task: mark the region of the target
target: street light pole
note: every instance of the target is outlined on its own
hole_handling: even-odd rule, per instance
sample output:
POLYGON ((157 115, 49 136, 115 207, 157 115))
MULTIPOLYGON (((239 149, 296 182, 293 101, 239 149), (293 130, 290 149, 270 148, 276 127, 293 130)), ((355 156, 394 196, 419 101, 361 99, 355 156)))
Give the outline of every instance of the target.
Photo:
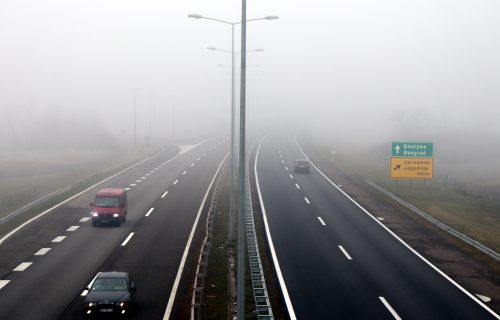
POLYGON ((245 255, 246 241, 244 197, 245 193, 245 170, 246 166, 245 149, 246 136, 245 119, 246 75, 246 25, 247 21, 246 14, 246 0, 242 0, 241 38, 241 60, 240 83, 240 111, 239 115, 240 121, 239 158, 239 205, 238 228, 238 245, 237 268, 237 320, 244 319, 245 312, 245 255))

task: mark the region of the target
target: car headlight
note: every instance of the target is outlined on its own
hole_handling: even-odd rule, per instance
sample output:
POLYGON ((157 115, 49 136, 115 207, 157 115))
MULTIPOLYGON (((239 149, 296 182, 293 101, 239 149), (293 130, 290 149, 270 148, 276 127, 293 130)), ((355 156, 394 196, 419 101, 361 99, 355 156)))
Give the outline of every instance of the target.
POLYGON ((113 214, 113 218, 114 216, 115 218, 119 216, 119 214, 115 214, 117 213, 113 214))
POLYGON ((90 308, 96 305, 96 303, 88 303, 87 307, 88 305, 88 308, 90 308))
POLYGON ((97 217, 98 215, 98 213, 97 212, 93 212, 91 213, 93 217, 97 217))

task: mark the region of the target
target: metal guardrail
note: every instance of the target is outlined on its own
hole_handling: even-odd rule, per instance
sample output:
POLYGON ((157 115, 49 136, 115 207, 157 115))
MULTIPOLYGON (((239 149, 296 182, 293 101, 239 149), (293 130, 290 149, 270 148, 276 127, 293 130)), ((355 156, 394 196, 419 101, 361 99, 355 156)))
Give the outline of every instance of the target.
POLYGON ((441 222, 422 210, 407 202, 401 199, 389 191, 379 186, 373 182, 365 178, 366 183, 388 196, 400 204, 418 214, 430 222, 452 235, 458 238, 498 261, 500 261, 500 254, 492 249, 473 239, 465 235, 441 222))
POLYGON ((264 273, 260 256, 253 215, 252 200, 250 190, 250 185, 247 170, 246 174, 245 193, 244 206, 245 204, 245 213, 246 233, 248 253, 249 263, 251 275, 253 291, 256 307, 256 312, 259 320, 270 320, 274 319, 265 281, 264 273))
POLYGON ((19 215, 25 212, 39 204, 40 204, 60 194, 70 190, 72 186, 70 185, 69 185, 65 187, 54 192, 44 196, 18 209, 13 212, 8 214, 4 217, 0 218, 0 224, 2 224, 19 215))

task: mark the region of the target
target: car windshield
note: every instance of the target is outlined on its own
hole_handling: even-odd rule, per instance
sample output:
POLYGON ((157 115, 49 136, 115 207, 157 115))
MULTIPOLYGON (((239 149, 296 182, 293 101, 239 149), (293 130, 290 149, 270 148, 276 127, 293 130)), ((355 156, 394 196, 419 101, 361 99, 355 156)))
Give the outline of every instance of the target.
POLYGON ((119 206, 119 198, 117 197, 96 197, 95 202, 95 206, 104 207, 115 207, 119 206))
POLYGON ((99 278, 101 279, 96 279, 96 280, 91 288, 91 291, 126 291, 127 289, 127 284, 126 279, 122 278, 99 278))
POLYGON ((298 160, 297 163, 297 165, 304 166, 306 166, 308 164, 307 161, 303 160, 298 160))

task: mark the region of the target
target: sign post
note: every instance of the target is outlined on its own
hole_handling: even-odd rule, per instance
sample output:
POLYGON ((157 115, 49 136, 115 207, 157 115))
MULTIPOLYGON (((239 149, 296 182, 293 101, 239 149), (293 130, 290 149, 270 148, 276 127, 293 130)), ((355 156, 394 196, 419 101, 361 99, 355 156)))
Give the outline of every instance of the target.
POLYGON ((434 170, 433 155, 434 152, 433 143, 429 142, 392 142, 390 165, 390 172, 391 178, 425 179, 432 179, 434 170))

